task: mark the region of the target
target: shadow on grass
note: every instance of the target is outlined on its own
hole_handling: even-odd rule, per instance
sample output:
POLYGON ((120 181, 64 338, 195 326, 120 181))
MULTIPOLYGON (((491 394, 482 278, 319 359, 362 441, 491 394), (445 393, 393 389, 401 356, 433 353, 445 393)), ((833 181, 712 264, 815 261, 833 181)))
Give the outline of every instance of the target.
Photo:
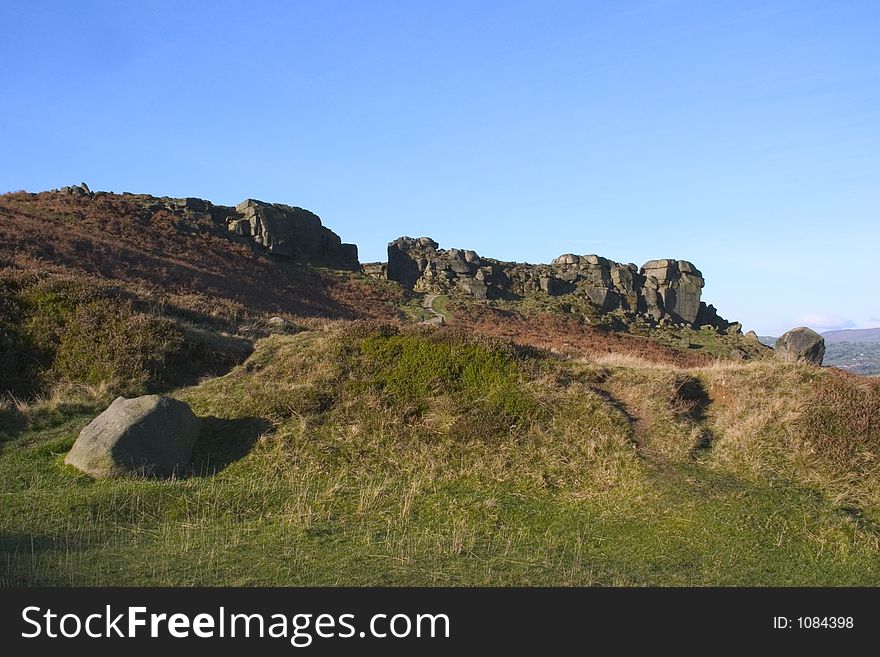
POLYGON ((52 561, 58 557, 51 555, 68 554, 95 547, 95 543, 80 535, 64 535, 13 533, 0 532, 0 586, 12 586, 57 585, 61 583, 53 578, 58 573, 57 569, 42 569, 38 566, 45 560, 52 561))
POLYGON ((27 426, 26 418, 14 408, 4 408, 0 407, 0 443, 13 439, 19 435, 27 426))
POLYGON ((265 419, 254 417, 231 419, 224 419, 211 416, 202 418, 203 425, 199 439, 195 447, 190 467, 190 476, 196 477, 211 476, 221 471, 233 463, 243 458, 250 452, 258 438, 271 429, 271 424, 265 419))
POLYGON ((47 534, 38 535, 13 533, 0 533, 0 553, 9 555, 11 560, 14 555, 32 555, 45 552, 63 550, 68 551, 88 548, 90 544, 80 538, 47 534))
POLYGON ((53 429, 82 416, 95 416, 103 409, 102 405, 91 403, 63 402, 51 408, 33 408, 26 414, 21 412, 14 408, 0 408, 0 443, 14 440, 27 431, 33 431, 37 432, 53 429))

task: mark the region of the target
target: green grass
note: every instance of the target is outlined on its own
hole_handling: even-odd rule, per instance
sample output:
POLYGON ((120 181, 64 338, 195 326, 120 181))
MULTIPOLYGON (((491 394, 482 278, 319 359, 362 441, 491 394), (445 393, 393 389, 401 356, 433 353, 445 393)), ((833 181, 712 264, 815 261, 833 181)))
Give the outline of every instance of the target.
POLYGON ((448 319, 449 315, 447 309, 450 299, 450 297, 446 295, 438 295, 433 299, 432 303, 432 307, 435 311, 443 316, 448 319))
MULTIPOLYGON (((7 439, 0 443, 0 584, 125 585, 880 585, 880 534, 871 519, 877 507, 876 472, 863 467, 855 494, 848 497, 835 487, 842 466, 834 461, 804 462, 796 440, 821 424, 798 430, 797 403, 829 375, 803 367, 763 364, 710 368, 692 372, 713 399, 705 415, 694 414, 677 395, 681 373, 630 363, 577 363, 516 351, 500 342, 469 339, 453 332, 359 328, 263 339, 249 360, 228 374, 176 392, 201 416, 210 418, 191 476, 171 481, 132 479, 94 481, 63 465, 64 455, 95 411, 87 404, 46 404, 5 411, 20 418, 3 424, 7 439), (715 444, 696 459, 689 451, 695 428, 712 430, 715 444), (504 427, 482 416, 506 418, 504 427), (768 390, 789 392, 768 400, 768 390)), ((854 388, 841 397, 869 414, 874 392, 854 388)), ((850 431, 838 423, 826 431, 850 431)))

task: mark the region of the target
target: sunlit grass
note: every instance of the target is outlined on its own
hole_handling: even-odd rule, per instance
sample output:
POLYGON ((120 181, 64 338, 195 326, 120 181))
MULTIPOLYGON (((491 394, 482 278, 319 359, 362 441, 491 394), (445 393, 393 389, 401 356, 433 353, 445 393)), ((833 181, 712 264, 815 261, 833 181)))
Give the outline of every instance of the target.
MULTIPOLYGON (((260 342, 250 359, 227 375, 175 392, 205 418, 266 420, 246 454, 175 480, 122 479, 96 482, 63 465, 63 458, 81 429, 105 403, 100 389, 59 391, 53 399, 4 407, 9 419, 0 453, 0 584, 264 585, 518 585, 880 585, 877 472, 870 465, 878 443, 877 427, 868 422, 878 389, 815 368, 767 363, 719 365, 687 370, 622 357, 575 361, 517 350, 496 341, 469 339, 457 333, 362 326, 271 337, 260 342), (711 402, 700 410, 682 394, 685 385, 705 390, 711 402), (711 444, 695 451, 695 435, 710 431, 711 444), (864 434, 837 449, 855 427, 864 434), (831 421, 854 407, 861 414, 831 421), (502 401, 516 400, 509 414, 502 401)), ((226 439, 222 433, 201 446, 200 457, 220 457, 226 439)))

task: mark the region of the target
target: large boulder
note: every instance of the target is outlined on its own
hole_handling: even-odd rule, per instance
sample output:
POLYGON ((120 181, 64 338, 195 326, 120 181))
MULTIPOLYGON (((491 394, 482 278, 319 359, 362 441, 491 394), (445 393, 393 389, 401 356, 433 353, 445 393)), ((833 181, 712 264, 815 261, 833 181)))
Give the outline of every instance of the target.
POLYGON ((808 362, 821 366, 825 353, 825 340, 821 335, 806 327, 799 327, 789 331, 776 340, 775 347, 776 355, 785 362, 808 362))
POLYGON ((345 269, 360 269, 356 245, 343 243, 338 235, 322 225, 320 218, 308 210, 276 203, 267 203, 252 199, 247 199, 235 207, 237 215, 247 221, 247 228, 233 219, 229 227, 237 233, 248 232, 253 240, 267 249, 270 254, 288 257, 306 263, 330 266, 345 269))
POLYGON ((387 250, 388 256, 386 275, 388 280, 397 282, 409 289, 413 288, 432 258, 436 257, 436 242, 427 237, 419 238, 401 237, 388 244, 387 250))
POLYGON ((83 429, 64 462, 96 478, 136 475, 166 477, 181 473, 190 462, 192 451, 200 432, 201 422, 185 403, 166 396, 148 395, 130 399, 119 397, 102 413, 83 429))
POLYGON ((705 283, 701 273, 692 263, 683 260, 662 259, 649 261, 642 266, 641 273, 647 280, 653 283, 652 287, 657 290, 662 300, 662 306, 647 299, 648 312, 654 315, 660 310, 670 315, 673 321, 686 323, 692 325, 697 323, 701 305, 701 293, 705 283), (652 313, 651 305, 655 307, 652 313))

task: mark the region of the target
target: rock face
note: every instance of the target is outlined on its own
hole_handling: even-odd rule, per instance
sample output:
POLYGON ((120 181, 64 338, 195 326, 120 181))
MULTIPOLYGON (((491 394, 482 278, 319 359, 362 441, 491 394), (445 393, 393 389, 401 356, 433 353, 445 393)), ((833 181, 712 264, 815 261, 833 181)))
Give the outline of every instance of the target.
POLYGON ((345 268, 355 268, 359 267, 357 249, 355 244, 343 244, 339 236, 322 225, 319 217, 310 211, 281 204, 271 204, 251 199, 247 199, 235 207, 236 215, 227 219, 228 229, 237 235, 249 237, 275 255, 280 255, 315 264, 323 264, 345 268))
MULTIPOLYGON (((357 245, 343 243, 338 235, 323 225, 319 217, 308 210, 282 204, 271 204, 249 198, 234 207, 213 204, 209 201, 197 198, 176 198, 129 194, 125 192, 121 195, 127 197, 133 205, 155 214, 172 215, 164 219, 177 231, 186 234, 210 233, 229 240, 252 246, 259 251, 304 264, 323 266, 339 269, 359 270, 357 245)), ((66 187, 54 191, 75 196, 103 196, 106 192, 91 192, 84 183, 80 186, 66 187)))
POLYGON ((81 185, 67 186, 52 191, 55 191, 74 196, 90 196, 92 193, 85 181, 79 184, 81 185))
POLYGON ((650 295, 652 303, 648 306, 648 312, 655 317, 665 311, 674 321, 695 324, 699 315, 701 291, 705 283, 701 273, 689 262, 682 260, 652 260, 643 265, 640 272, 645 278, 645 288, 656 290, 656 294, 650 295), (657 296, 662 303, 657 304, 657 296))
POLYGON ((775 349, 777 357, 787 362, 807 362, 821 366, 825 353, 825 340, 821 335, 806 327, 799 327, 789 331, 776 340, 775 349))
POLYGON ((136 474, 164 477, 180 474, 190 461, 193 449, 200 432, 201 422, 184 402, 160 395, 150 395, 131 399, 119 397, 102 413, 83 429, 64 462, 96 478, 102 478, 136 474))
POLYGON ((578 295, 587 299, 602 312, 620 311, 644 317, 650 321, 728 329, 732 326, 718 315, 714 307, 700 301, 705 282, 699 270, 689 261, 669 259, 649 261, 640 268, 631 263, 623 264, 595 255, 563 254, 547 265, 504 262, 480 256, 472 250, 443 249, 431 238, 402 237, 388 244, 388 263, 384 270, 377 264, 363 269, 367 273, 396 281, 405 287, 422 292, 447 293, 460 290, 478 299, 513 298, 535 293, 553 296, 578 295))

